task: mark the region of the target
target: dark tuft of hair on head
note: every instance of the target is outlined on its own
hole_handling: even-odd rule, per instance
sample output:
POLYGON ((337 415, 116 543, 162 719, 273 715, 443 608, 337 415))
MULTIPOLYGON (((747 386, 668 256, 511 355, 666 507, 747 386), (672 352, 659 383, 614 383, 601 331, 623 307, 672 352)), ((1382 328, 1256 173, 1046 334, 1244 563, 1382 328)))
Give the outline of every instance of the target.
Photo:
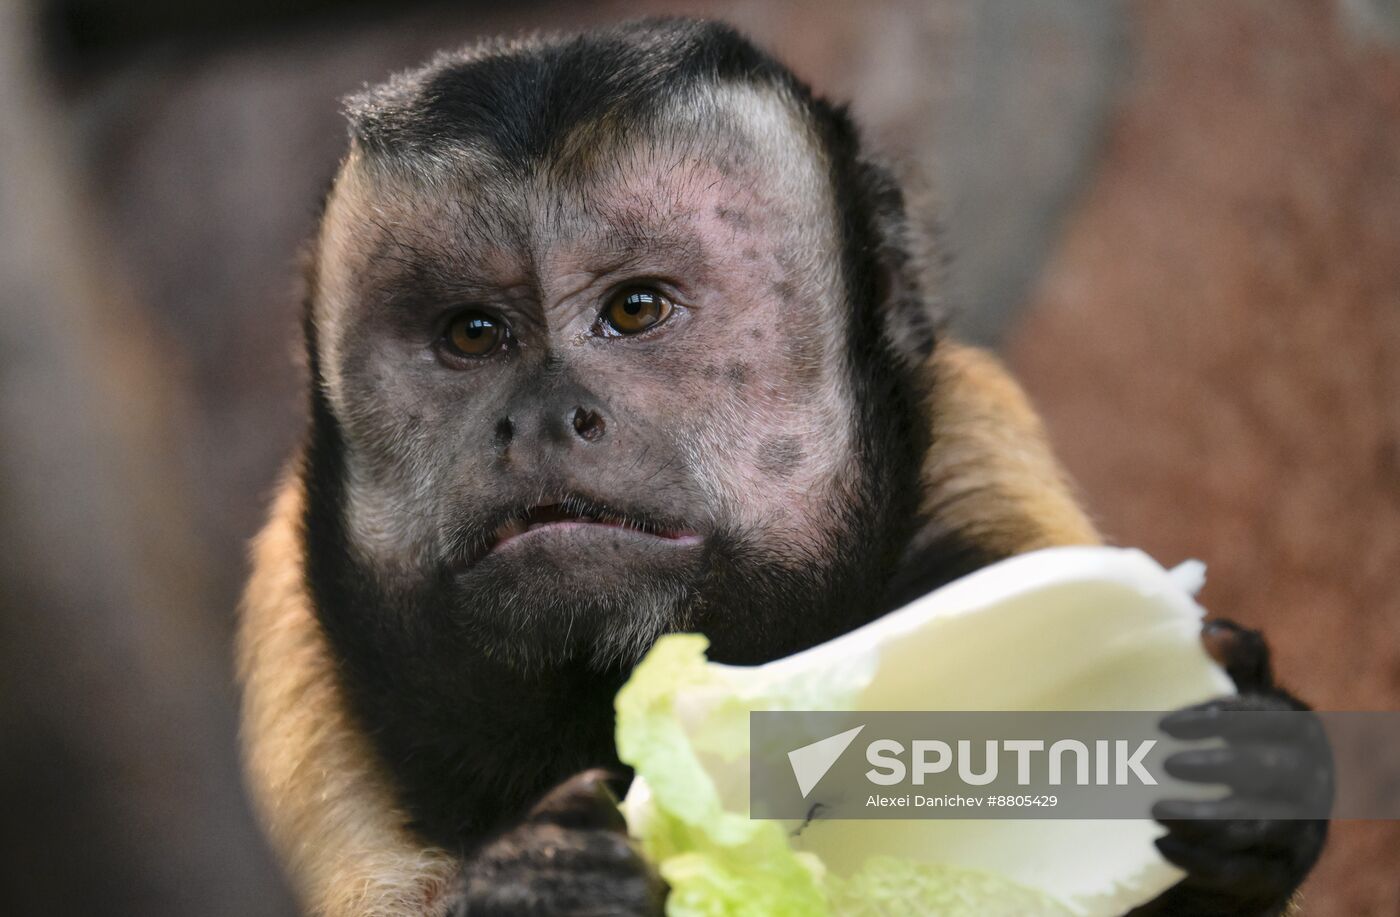
POLYGON ((581 33, 538 35, 506 41, 491 40, 438 56, 423 67, 398 74, 383 84, 348 97, 344 102, 353 140, 369 154, 426 155, 461 145, 482 146, 509 162, 530 163, 549 155, 555 144, 579 124, 614 117, 640 121, 698 83, 736 82, 796 86, 787 70, 729 26, 714 21, 654 17, 581 33))

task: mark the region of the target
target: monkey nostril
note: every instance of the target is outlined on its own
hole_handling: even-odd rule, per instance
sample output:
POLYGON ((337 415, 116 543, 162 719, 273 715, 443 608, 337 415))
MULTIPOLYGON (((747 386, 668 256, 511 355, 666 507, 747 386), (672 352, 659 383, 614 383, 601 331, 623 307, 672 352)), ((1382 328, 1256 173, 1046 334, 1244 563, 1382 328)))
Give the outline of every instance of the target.
POLYGON ((595 441, 603 435, 605 430, 605 421, 597 412, 579 407, 575 409, 572 419, 573 428, 579 437, 590 442, 595 441))
POLYGON ((497 423, 495 429, 495 439, 498 448, 504 448, 510 445, 514 436, 514 426, 511 420, 508 418, 501 418, 497 423))

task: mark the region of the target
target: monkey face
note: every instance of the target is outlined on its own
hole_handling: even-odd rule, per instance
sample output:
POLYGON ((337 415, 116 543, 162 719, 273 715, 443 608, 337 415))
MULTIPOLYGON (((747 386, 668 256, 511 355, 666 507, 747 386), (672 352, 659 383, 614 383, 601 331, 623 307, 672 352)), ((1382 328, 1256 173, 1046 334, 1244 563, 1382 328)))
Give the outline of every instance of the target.
POLYGON ((483 46, 445 57, 349 100, 352 145, 328 199, 311 265, 306 331, 312 381, 310 434, 300 466, 305 584, 347 701, 395 778, 416 828, 450 846, 502 824, 543 788, 582 768, 614 761, 612 699, 634 664, 661 633, 688 629, 707 635, 713 660, 758 663, 827 640, 883 613, 917 519, 919 467, 927 445, 919 365, 934 341, 906 244, 901 194, 885 172, 862 160, 854 125, 732 32, 716 25, 655 21, 559 40, 483 46))
POLYGON ((774 96, 730 98, 721 121, 704 124, 705 144, 673 139, 696 136, 695 126, 638 138, 569 166, 525 170, 471 149, 427 174, 390 170, 352 154, 338 180, 323 224, 313 317, 325 400, 342 440, 345 546, 402 615, 427 616, 470 648, 525 667, 582 658, 600 666, 626 666, 667 630, 698 629, 710 634, 717 657, 762 658, 812 642, 844 624, 802 625, 800 602, 829 603, 833 582, 874 563, 868 494, 871 463, 862 460, 851 376, 851 324, 841 280, 835 217, 821 158, 810 152, 793 113, 774 96))

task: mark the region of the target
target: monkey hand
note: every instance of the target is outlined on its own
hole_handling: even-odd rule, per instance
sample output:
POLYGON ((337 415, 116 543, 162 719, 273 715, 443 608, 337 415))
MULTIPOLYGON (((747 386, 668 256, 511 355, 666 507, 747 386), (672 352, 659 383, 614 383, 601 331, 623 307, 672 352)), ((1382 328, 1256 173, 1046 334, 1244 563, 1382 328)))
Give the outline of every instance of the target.
POLYGON ((1154 901, 1131 912, 1131 917, 1154 915, 1246 915, 1250 917, 1285 914, 1293 894, 1319 856, 1327 830, 1327 821, 1300 818, 1298 813, 1327 811, 1332 797, 1331 757, 1321 726, 1310 717, 1253 715, 1231 716, 1235 712, 1289 714, 1310 709, 1274 685, 1267 648, 1261 635, 1227 621, 1212 621, 1203 628, 1202 641, 1235 682, 1239 694, 1176 711, 1163 719, 1161 729, 1179 739, 1223 738, 1225 745, 1179 752, 1165 761, 1166 772, 1181 780, 1228 786, 1233 792, 1223 799, 1206 801, 1169 800, 1156 804, 1152 814, 1169 832, 1156 843, 1165 858, 1187 872, 1187 877, 1154 901))
POLYGON ((617 801, 608 785, 609 773, 590 769, 571 778, 547 793, 525 817, 522 823, 483 846, 467 864, 450 917, 526 917, 543 914, 552 917, 632 917, 662 914, 666 890, 661 880, 629 843, 617 801))

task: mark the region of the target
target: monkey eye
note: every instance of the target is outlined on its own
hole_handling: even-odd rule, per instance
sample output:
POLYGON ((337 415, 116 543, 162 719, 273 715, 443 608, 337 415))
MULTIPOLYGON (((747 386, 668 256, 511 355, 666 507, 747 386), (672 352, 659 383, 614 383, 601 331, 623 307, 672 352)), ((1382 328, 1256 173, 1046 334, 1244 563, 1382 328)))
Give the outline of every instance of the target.
POLYGON ((608 301, 599 317, 599 325, 603 333, 626 336, 639 334, 664 321, 671 315, 674 305, 666 295, 657 290, 647 287, 630 287, 617 292, 608 301))
POLYGON ((501 348, 508 338, 508 331, 503 323, 491 316, 478 311, 467 311, 459 314, 452 319, 443 336, 443 345, 453 356, 475 358, 490 356, 501 348))

